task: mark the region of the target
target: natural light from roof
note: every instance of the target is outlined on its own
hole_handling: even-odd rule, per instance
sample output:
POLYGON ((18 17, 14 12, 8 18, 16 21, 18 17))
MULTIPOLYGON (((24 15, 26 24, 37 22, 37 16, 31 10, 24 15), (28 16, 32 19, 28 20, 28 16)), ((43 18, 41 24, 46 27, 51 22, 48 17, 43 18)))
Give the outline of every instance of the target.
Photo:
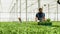
POLYGON ((9 8, 11 4, 12 0, 1 0, 1 7, 3 11, 4 12, 8 11, 9 8))

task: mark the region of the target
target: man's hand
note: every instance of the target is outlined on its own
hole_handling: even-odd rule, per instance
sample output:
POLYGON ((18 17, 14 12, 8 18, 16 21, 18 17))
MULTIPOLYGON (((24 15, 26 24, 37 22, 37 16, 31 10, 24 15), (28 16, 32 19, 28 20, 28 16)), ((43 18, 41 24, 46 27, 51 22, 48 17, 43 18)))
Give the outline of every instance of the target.
POLYGON ((45 21, 45 17, 43 17, 43 21, 45 21))
POLYGON ((38 18, 36 16, 35 20, 37 23, 38 18))
POLYGON ((40 22, 40 20, 37 20, 37 22, 40 22))

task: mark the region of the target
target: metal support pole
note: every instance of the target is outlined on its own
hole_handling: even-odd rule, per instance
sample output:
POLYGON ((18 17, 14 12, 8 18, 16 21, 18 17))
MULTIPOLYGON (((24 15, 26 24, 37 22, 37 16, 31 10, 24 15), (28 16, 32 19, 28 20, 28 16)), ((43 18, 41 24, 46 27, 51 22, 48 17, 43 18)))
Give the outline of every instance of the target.
POLYGON ((20 19, 21 17, 21 0, 20 1, 20 19))
POLYGON ((40 0, 38 0, 38 8, 40 8, 40 0))
POLYGON ((27 0, 26 1, 26 22, 27 20, 27 0))
POLYGON ((16 9, 16 15, 18 19, 18 0, 16 0, 16 7, 17 11, 16 9))
POLYGON ((57 5, 57 23, 58 21, 58 3, 57 5))
MULTIPOLYGON (((1 0, 0 1, 0 9, 1 7, 1 0)), ((0 15, 0 22, 1 20, 1 14, 0 15)), ((1 12, 1 8, 0 11, 1 12)))
POLYGON ((48 5, 48 19, 49 17, 49 3, 48 5))
MULTIPOLYGON (((1 7, 0 12, 4 11, 3 10, 2 5, 1 3, 1 0, 0 1, 0 9, 1 7)), ((1 13, 0 15, 0 21, 1 19, 1 13)))

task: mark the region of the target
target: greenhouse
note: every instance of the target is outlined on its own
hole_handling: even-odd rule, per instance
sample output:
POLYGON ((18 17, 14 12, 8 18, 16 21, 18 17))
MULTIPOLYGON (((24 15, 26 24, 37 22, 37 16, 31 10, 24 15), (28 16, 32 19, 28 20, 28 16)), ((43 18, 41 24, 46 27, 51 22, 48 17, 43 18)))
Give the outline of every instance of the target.
POLYGON ((0 34, 60 34, 60 0, 0 0, 0 34), (44 13, 39 13, 39 12, 43 12, 44 13))

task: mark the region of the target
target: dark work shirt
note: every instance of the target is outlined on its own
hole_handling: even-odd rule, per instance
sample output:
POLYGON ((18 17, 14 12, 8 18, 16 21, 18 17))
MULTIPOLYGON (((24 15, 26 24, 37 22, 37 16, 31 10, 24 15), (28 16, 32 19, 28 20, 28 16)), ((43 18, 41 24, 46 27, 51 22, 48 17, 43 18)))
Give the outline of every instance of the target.
POLYGON ((42 20, 45 16, 45 13, 37 13, 36 16, 38 19, 38 20, 42 20))

